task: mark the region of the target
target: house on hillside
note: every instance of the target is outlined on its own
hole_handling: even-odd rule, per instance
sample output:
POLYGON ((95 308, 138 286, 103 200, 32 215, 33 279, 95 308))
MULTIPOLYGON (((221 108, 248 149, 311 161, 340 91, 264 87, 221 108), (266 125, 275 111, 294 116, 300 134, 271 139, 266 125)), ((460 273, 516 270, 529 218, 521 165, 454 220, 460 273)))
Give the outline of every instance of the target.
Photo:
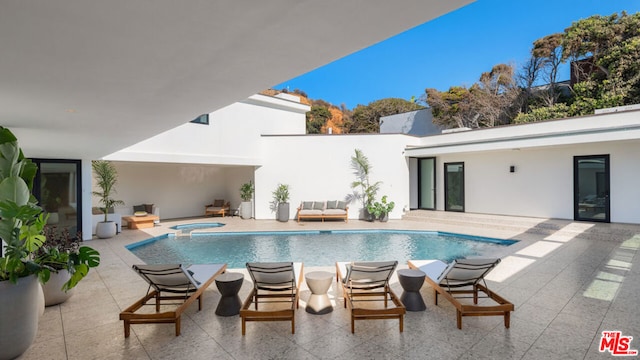
POLYGON ((380 118, 380 133, 392 134, 397 133, 418 136, 424 136, 438 134, 442 131, 442 127, 433 123, 432 109, 428 108, 394 115, 384 116, 380 118))

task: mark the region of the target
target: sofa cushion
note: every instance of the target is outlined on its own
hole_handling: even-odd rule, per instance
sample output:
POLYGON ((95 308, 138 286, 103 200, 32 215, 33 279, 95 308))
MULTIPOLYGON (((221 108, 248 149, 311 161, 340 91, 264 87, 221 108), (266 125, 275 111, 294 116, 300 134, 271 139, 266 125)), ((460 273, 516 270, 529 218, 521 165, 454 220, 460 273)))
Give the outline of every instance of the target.
POLYGON ((324 210, 325 208, 325 202, 323 201, 314 201, 313 204, 313 210, 324 210))
POLYGON ((299 211, 299 215, 304 216, 321 216, 323 215, 323 211, 321 210, 316 210, 310 209, 312 210, 301 210, 299 211))
POLYGON ((327 201, 326 205, 326 209, 336 209, 338 201, 337 200, 333 200, 331 201, 327 201))
POLYGON ((346 215, 346 210, 338 209, 327 209, 323 211, 324 216, 325 215, 346 215))
POLYGON ((313 209, 313 201, 304 201, 302 204, 301 209, 304 210, 309 210, 313 209))
POLYGON ((146 210, 145 205, 136 205, 134 207, 133 205, 133 210, 134 214, 136 212, 142 211, 146 212, 146 210))
POLYGON ((347 206, 347 202, 343 201, 338 201, 336 207, 338 209, 346 210, 347 206))

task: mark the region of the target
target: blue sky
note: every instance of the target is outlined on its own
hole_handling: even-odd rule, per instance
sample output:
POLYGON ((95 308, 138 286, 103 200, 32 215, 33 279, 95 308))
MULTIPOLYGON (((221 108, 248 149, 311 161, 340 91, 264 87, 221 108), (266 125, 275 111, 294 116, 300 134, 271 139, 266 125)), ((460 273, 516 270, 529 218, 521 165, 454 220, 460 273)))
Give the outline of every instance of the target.
MULTIPOLYGON (((640 0, 541 0, 533 1, 511 0, 478 0, 467 6, 324 66, 306 74, 274 86, 275 89, 304 90, 311 99, 322 99, 338 106, 344 104, 350 109, 384 98, 394 97, 407 99, 423 96, 425 88, 435 88, 442 91, 452 86, 469 86, 478 80, 482 72, 488 71, 495 65, 501 63, 513 64, 518 70, 529 57, 533 41, 550 34, 563 31, 575 21, 594 15, 608 15, 625 10, 629 13, 640 12, 640 0)), ((567 80, 570 73, 565 69, 558 79, 567 80)))

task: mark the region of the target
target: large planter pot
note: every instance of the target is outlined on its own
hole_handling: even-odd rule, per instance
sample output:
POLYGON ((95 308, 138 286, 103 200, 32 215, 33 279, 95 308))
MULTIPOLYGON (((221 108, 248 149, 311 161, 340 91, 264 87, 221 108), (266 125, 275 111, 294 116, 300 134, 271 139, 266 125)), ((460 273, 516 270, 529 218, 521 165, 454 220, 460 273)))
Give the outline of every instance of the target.
POLYGON ((388 213, 385 213, 380 215, 379 220, 382 222, 388 222, 389 218, 389 217, 388 213))
POLYGON ((280 203, 278 204, 277 213, 277 220, 281 222, 286 222, 289 220, 290 216, 290 204, 288 203, 280 203))
POLYGON ((115 222, 113 221, 108 221, 106 222, 101 222, 97 223, 96 230, 96 236, 99 238, 103 239, 110 238, 116 235, 117 231, 117 227, 115 222))
POLYGON ((36 276, 30 276, 18 279, 17 285, 7 281, 0 281, 0 323, 0 360, 6 360, 15 358, 25 352, 31 345, 35 339, 37 333, 41 302, 41 288, 38 280, 36 276))
POLYGON ((240 214, 242 219, 250 219, 252 216, 252 202, 248 201, 250 202, 242 202, 241 205, 241 214, 240 214))
POLYGON ((73 289, 66 292, 61 290, 63 285, 69 280, 71 276, 68 270, 64 269, 65 270, 61 270, 57 273, 52 272, 49 280, 46 284, 42 285, 43 291, 44 292, 45 306, 50 306, 59 304, 64 302, 73 295, 73 289))
POLYGON ((363 219, 367 221, 372 222, 375 220, 375 215, 370 213, 369 212, 365 207, 363 210, 363 219))

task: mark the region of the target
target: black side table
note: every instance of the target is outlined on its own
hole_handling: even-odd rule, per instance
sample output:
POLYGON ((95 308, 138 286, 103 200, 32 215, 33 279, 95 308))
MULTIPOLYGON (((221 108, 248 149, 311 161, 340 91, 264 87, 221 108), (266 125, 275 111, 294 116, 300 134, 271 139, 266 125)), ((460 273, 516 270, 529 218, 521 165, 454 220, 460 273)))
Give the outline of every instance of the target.
POLYGON ((426 274, 420 270, 406 269, 402 269, 397 271, 398 280, 404 290, 400 299, 408 311, 422 311, 426 310, 426 306, 422 297, 419 291, 424 283, 426 274))
POLYGON ((240 273, 227 272, 218 276, 215 280, 216 285, 221 295, 221 298, 215 311, 215 314, 221 316, 229 316, 238 315, 241 307, 241 301, 238 294, 243 282, 244 276, 240 273))

